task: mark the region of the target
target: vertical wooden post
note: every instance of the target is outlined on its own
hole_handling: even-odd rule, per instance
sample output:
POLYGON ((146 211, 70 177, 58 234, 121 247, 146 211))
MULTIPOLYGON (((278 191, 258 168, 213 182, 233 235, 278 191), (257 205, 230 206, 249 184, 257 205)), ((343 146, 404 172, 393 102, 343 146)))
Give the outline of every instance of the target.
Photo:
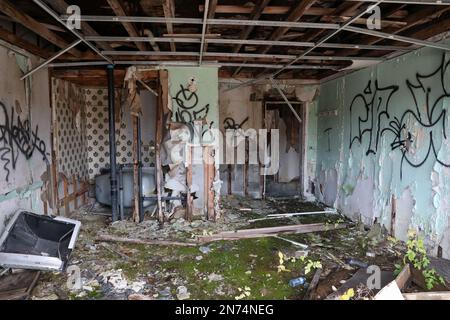
POLYGON ((139 201, 140 201, 139 192, 139 174, 138 147, 138 120, 136 116, 132 115, 133 137, 133 188, 134 200, 133 221, 138 223, 141 215, 139 201))
POLYGON ((191 193, 192 179, 192 168, 193 150, 192 146, 188 146, 187 150, 188 154, 187 156, 188 160, 188 165, 186 169, 186 174, 187 192, 187 196, 186 211, 185 218, 187 221, 191 221, 193 217, 193 198, 191 193))
POLYGON ((163 135, 163 121, 164 109, 168 106, 164 106, 165 103, 167 103, 167 97, 163 97, 167 94, 167 88, 164 87, 169 84, 163 79, 167 79, 167 72, 162 70, 159 72, 160 80, 159 93, 156 114, 156 127, 155 148, 156 168, 155 166, 156 174, 157 200, 158 212, 158 219, 161 225, 165 224, 164 223, 164 214, 162 208, 162 203, 161 199, 163 183, 161 157, 160 150, 161 152, 161 146, 163 135))
POLYGON ((64 216, 68 217, 70 209, 69 204, 69 196, 68 179, 63 175, 62 174, 64 198, 63 200, 64 206, 64 216))
POLYGON ((74 204, 74 208, 75 210, 79 208, 78 203, 78 192, 77 183, 77 179, 75 174, 73 174, 72 177, 73 192, 74 198, 73 197, 74 204))
POLYGON ((87 189, 89 186, 89 184, 85 182, 83 182, 82 185, 83 190, 85 190, 82 195, 82 204, 85 205, 86 205, 86 192, 88 191, 85 191, 89 189, 87 189))
POLYGON ((213 153, 212 155, 213 150, 214 149, 209 146, 207 148, 207 161, 208 159, 207 166, 208 175, 207 188, 207 204, 208 220, 215 221, 216 218, 214 205, 215 193, 213 187, 213 185, 215 177, 216 170, 215 169, 215 163, 213 153))

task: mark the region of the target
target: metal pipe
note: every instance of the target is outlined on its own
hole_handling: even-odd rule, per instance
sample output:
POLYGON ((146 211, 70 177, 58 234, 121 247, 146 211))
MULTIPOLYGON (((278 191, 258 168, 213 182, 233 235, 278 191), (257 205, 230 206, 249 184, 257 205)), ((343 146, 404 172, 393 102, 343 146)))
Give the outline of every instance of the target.
POLYGON ((54 18, 60 23, 67 29, 71 32, 79 39, 82 41, 90 48, 104 59, 111 64, 113 64, 113 61, 104 55, 93 45, 88 41, 78 32, 73 28, 69 28, 65 22, 60 18, 58 14, 40 0, 33 0, 33 2, 43 9, 45 11, 54 18))
POLYGON ((202 28, 202 33, 200 50, 199 65, 203 64, 202 63, 204 51, 205 41, 205 37, 207 26, 207 20, 209 12, 209 0, 205 0, 205 6, 202 28))
POLYGON ((141 157, 142 159, 141 151, 142 139, 141 124, 141 120, 139 115, 136 122, 137 128, 138 141, 136 149, 137 154, 138 170, 138 194, 139 216, 139 222, 143 222, 144 220, 144 216, 145 212, 144 211, 143 205, 142 178, 142 164, 141 157))
POLYGON ((124 213, 124 195, 123 176, 123 167, 121 164, 119 167, 119 208, 120 218, 121 220, 125 220, 124 213))
POLYGON ((347 27, 370 11, 375 7, 382 3, 385 0, 381 0, 379 1, 378 1, 374 4, 363 10, 358 14, 347 21, 336 30, 332 32, 328 35, 323 38, 313 47, 307 50, 296 58, 294 59, 283 68, 282 68, 274 73, 271 77, 275 77, 279 74, 285 70, 285 67, 293 64, 300 60, 318 47, 330 39, 343 30, 347 27))
MULTIPOLYGON (((227 19, 207 19, 207 25, 228 25, 251 26, 285 27, 290 28, 300 28, 323 29, 338 29, 340 24, 332 23, 319 23, 301 22, 279 21, 255 20, 227 19)), ((80 17, 81 21, 90 22, 113 22, 120 23, 124 22, 137 23, 159 23, 164 24, 168 23, 177 24, 192 24, 203 25, 203 19, 195 18, 173 18, 153 17, 131 16, 105 16, 83 15, 80 17)), ((69 17, 62 14, 61 19, 66 21, 69 17)))
MULTIPOLYGON (((209 57, 248 58, 256 58, 275 59, 288 60, 297 58, 296 55, 265 54, 239 53, 217 52, 205 52, 202 56, 209 57)), ((201 55, 197 52, 183 52, 161 51, 157 52, 153 51, 104 51, 102 52, 109 55, 120 56, 192 56, 196 57, 201 55)), ((317 60, 340 61, 353 61, 357 60, 364 61, 383 61, 383 58, 371 57, 362 57, 354 56, 356 57, 342 56, 305 56, 301 58, 304 60, 317 60)))
MULTIPOLYGON (((184 62, 180 61, 115 61, 115 65, 155 65, 162 66, 166 65, 189 66, 195 66, 198 64, 193 61, 189 62, 189 61, 184 62)), ((210 62, 206 63, 203 63, 203 66, 226 67, 238 67, 243 66, 251 68, 265 68, 278 69, 283 67, 282 65, 270 64, 247 64, 239 63, 215 62, 211 63, 210 62)), ((97 62, 77 62, 59 63, 55 63, 48 65, 54 68, 81 67, 86 66, 100 66, 106 64, 102 61, 97 62)), ((328 69, 332 70, 339 69, 339 66, 327 65, 293 65, 287 69, 328 69)), ((151 88, 143 82, 138 81, 147 89, 150 90, 151 88)), ((158 95, 156 92, 152 92, 157 96, 158 95)))
POLYGON ((66 48, 63 49, 58 52, 50 58, 31 70, 23 76, 22 75, 21 80, 23 80, 27 78, 36 72, 43 68, 62 55, 76 46, 82 42, 81 40, 77 40, 66 48))
POLYGON ((284 93, 278 85, 274 80, 272 77, 270 80, 272 84, 277 90, 291 110, 299 122, 300 123, 302 123, 302 120, 296 111, 293 107, 284 93))
MULTIPOLYGON (((205 39, 205 44, 220 44, 239 45, 237 44, 268 46, 266 45, 275 46, 304 47, 315 47, 315 42, 285 41, 255 40, 247 39, 205 39)), ((328 48, 348 49, 371 50, 394 51, 408 51, 415 48, 408 47, 384 45, 345 44, 343 43, 323 43, 319 47, 328 48)), ((150 37, 135 37, 113 36, 89 36, 85 39, 96 42, 148 42, 150 37)), ((201 43, 201 39, 197 38, 183 37, 155 37, 150 39, 155 42, 168 43, 201 43)))
POLYGON ((373 36, 387 39, 392 40, 408 43, 421 46, 429 47, 443 50, 450 51, 450 46, 445 44, 440 44, 428 41, 416 39, 411 38, 398 35, 390 34, 374 30, 371 30, 357 27, 347 26, 343 30, 359 33, 365 34, 373 36))
POLYGON ((277 71, 272 74, 267 76, 265 75, 260 76, 255 79, 248 81, 230 88, 225 91, 233 90, 237 88, 253 84, 267 78, 273 78, 275 77, 285 70, 290 66, 296 63, 298 60, 307 58, 305 57, 322 44, 333 37, 345 28, 361 17, 365 14, 370 11, 376 6, 382 3, 384 1, 382 0, 376 2, 376 4, 370 6, 338 27, 338 28, 331 33, 320 40, 315 46, 310 48, 297 57, 277 71))
POLYGON ((114 65, 107 65, 108 87, 108 103, 109 125, 109 141, 110 163, 110 171, 111 193, 112 222, 118 221, 118 201, 117 178, 116 148, 115 133, 115 98, 114 75, 114 65))

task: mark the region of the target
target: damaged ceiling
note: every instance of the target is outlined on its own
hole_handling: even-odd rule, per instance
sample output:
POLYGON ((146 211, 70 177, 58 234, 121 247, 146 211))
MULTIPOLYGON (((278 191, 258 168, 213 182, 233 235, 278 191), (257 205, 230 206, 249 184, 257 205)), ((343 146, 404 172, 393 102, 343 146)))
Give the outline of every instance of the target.
MULTIPOLYGON (((297 1, 287 0, 256 0, 243 2, 230 0, 194 1, 166 0, 143 0, 137 1, 115 0, 74 0, 69 3, 80 7, 82 19, 80 34, 107 58, 119 65, 142 61, 147 64, 179 64, 196 65, 200 62, 221 65, 221 77, 245 77, 252 78, 275 74, 281 78, 311 79, 316 80, 324 79, 346 70, 376 63, 388 56, 409 51, 425 44, 408 40, 425 40, 448 31, 450 27, 450 8, 446 1, 378 1, 381 11, 380 30, 368 30, 382 34, 367 34, 367 24, 371 18, 363 13, 376 1, 342 1, 320 0, 297 1), (352 22, 350 27, 343 29, 344 24, 352 22), (208 6, 208 11, 205 15, 205 2, 208 6), (121 19, 112 19, 118 15, 121 19)), ((73 43, 78 38, 42 8, 46 6, 59 17, 65 15, 68 4, 65 0, 14 1, 0 0, 1 17, 0 39, 14 43, 46 59, 73 43)), ((54 62, 106 62, 84 42, 58 57, 54 62)))

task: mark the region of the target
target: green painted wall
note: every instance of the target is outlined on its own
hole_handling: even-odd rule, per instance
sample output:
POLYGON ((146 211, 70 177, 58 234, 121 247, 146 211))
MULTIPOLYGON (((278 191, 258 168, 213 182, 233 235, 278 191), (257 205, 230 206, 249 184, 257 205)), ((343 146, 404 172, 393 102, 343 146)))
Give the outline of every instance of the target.
POLYGON ((202 118, 206 115, 207 122, 217 129, 219 125, 218 92, 218 68, 206 67, 167 67, 169 74, 169 92, 172 99, 173 117, 172 121, 177 121, 177 112, 181 116, 186 123, 189 119, 202 118), (196 78, 197 90, 194 96, 190 97, 191 93, 187 90, 189 82, 192 77, 196 78), (183 104, 186 108, 182 108, 183 104))
POLYGON ((391 196, 397 198, 396 236, 404 240, 408 226, 424 230, 429 246, 435 248, 440 244, 450 255, 449 232, 450 206, 450 66, 450 54, 436 49, 425 48, 323 84, 319 95, 317 126, 317 170, 318 198, 343 210, 346 214, 355 218, 359 216, 369 225, 375 218, 389 229, 391 222, 391 196), (324 112, 337 109, 336 115, 324 112))

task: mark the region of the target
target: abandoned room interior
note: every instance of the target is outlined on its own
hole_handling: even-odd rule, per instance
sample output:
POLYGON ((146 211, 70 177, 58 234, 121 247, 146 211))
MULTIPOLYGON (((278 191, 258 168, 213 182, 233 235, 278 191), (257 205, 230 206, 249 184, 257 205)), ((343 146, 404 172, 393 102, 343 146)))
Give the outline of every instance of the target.
POLYGON ((282 0, 0 0, 0 300, 450 300, 450 1, 282 0))

